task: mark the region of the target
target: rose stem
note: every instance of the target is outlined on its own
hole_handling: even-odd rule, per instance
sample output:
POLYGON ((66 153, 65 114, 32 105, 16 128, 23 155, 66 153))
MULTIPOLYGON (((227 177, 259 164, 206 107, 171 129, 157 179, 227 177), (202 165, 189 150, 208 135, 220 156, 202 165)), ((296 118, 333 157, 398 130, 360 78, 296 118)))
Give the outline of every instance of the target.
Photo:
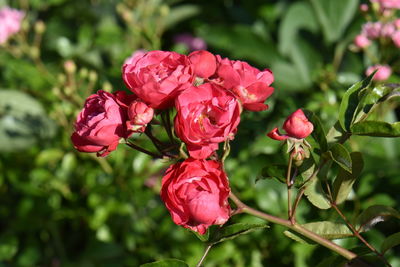
POLYGON ((336 244, 329 240, 324 238, 317 234, 307 229, 296 223, 293 224, 288 220, 283 219, 260 211, 252 208, 248 206, 242 202, 231 192, 230 194, 230 198, 236 205, 239 211, 258 217, 267 221, 281 225, 286 227, 298 233, 331 250, 334 251, 345 258, 349 260, 356 258, 357 256, 356 254, 336 244))
POLYGON ((163 156, 152 152, 138 146, 132 143, 128 142, 126 144, 134 149, 151 156, 154 158, 163 158, 163 156))
POLYGON ((203 255, 199 262, 197 263, 196 267, 201 267, 201 265, 209 252, 212 246, 211 244, 207 246, 203 255))

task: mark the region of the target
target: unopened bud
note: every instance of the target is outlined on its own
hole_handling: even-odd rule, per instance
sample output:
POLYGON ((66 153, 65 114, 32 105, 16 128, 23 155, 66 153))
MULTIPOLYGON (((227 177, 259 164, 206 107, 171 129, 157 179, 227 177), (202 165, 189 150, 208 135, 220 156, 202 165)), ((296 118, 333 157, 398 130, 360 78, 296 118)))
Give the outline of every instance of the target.
POLYGON ((82 68, 81 70, 80 68, 79 75, 80 77, 84 79, 88 77, 88 73, 89 73, 88 69, 84 68, 82 68))
POLYGON ((67 60, 64 64, 64 68, 66 72, 71 74, 76 72, 76 64, 71 60, 67 60))
POLYGON ((103 83, 102 88, 104 91, 108 92, 112 92, 113 89, 111 83, 107 81, 103 83))
POLYGON ((64 84, 66 81, 66 76, 63 74, 59 74, 57 77, 57 78, 59 82, 59 83, 64 84))
POLYGON ((97 73, 94 71, 90 71, 89 74, 89 81, 92 82, 96 82, 98 77, 97 73))
POLYGON ((35 31, 39 34, 43 34, 45 32, 46 26, 44 22, 42 21, 37 21, 35 24, 35 31))
POLYGON ((36 59, 40 57, 40 52, 39 48, 34 46, 35 47, 31 47, 29 51, 31 57, 35 59, 36 59))

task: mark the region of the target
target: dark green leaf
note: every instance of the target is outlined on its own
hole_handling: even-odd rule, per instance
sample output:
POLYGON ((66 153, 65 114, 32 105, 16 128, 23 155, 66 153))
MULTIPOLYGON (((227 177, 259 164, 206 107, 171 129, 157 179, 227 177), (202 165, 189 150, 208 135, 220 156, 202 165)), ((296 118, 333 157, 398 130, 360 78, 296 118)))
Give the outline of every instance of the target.
POLYGON ((381 253, 383 254, 388 250, 396 246, 400 245, 400 232, 393 234, 386 238, 383 242, 381 246, 381 253))
POLYGON ((10 236, 2 236, 0 239, 0 260, 3 261, 7 261, 9 260, 17 253, 18 249, 18 240, 16 237, 10 236))
POLYGON ((327 135, 327 140, 328 144, 332 144, 335 143, 340 142, 341 139, 347 134, 345 130, 341 127, 341 125, 339 121, 337 121, 332 127, 329 131, 327 135))
MULTIPOLYGON (((302 226, 307 229, 327 239, 340 239, 349 237, 353 236, 352 231, 343 223, 338 223, 327 221, 322 221, 320 222, 316 222, 304 224, 302 226)), ((287 236, 301 243, 310 244, 315 244, 315 242, 305 237, 298 233, 291 230, 288 230, 283 233, 287 236)))
POLYGON ((391 123, 380 121, 363 121, 361 122, 355 123, 351 128, 352 134, 357 135, 367 136, 384 137, 400 137, 400 122, 391 123))
POLYGON ((262 169, 261 174, 263 178, 274 178, 281 182, 286 184, 286 178, 287 166, 282 164, 274 164, 276 165, 271 165, 267 166, 262 169))
POLYGON ((393 89, 390 87, 382 85, 378 85, 376 86, 369 86, 365 88, 359 92, 359 99, 360 99, 356 112, 355 111, 356 116, 353 122, 354 123, 358 122, 359 120, 369 114, 372 109, 381 99, 386 98, 386 97, 393 89))
POLYGON ((35 144, 36 141, 47 138, 51 138, 55 133, 55 124, 47 116, 40 102, 26 94, 15 90, 0 90, 0 151, 16 151, 25 149, 35 144))
POLYGON ((150 263, 148 263, 140 265, 140 266, 145 267, 188 267, 188 264, 187 264, 183 261, 175 259, 165 259, 167 260, 162 260, 150 263))
POLYGON ((326 152, 328 149, 326 134, 321 122, 317 116, 312 112, 307 110, 303 110, 308 119, 313 125, 314 129, 311 135, 319 145, 320 147, 321 153, 326 152))
POLYGON ((241 235, 243 235, 259 229, 269 228, 269 226, 265 224, 255 224, 239 223, 238 223, 218 228, 214 228, 214 230, 210 232, 210 237, 208 243, 210 244, 214 244, 228 240, 233 239, 241 235))
POLYGON ((368 230, 376 224, 380 222, 384 221, 391 217, 396 217, 394 218, 400 219, 400 213, 391 207, 382 205, 375 205, 369 207, 360 214, 357 219, 356 222, 357 227, 358 231, 366 231, 368 230))
POLYGON ((353 167, 352 169, 352 173, 350 173, 345 170, 340 168, 339 172, 334 182, 333 187, 333 198, 336 204, 340 204, 346 200, 348 195, 350 192, 355 181, 360 175, 364 165, 362 154, 358 152, 354 152, 350 154, 352 162, 353 167))
POLYGON ((304 193, 309 201, 315 206, 321 209, 329 209, 331 206, 330 202, 327 198, 325 193, 322 188, 320 180, 319 181, 317 177, 313 177, 305 186, 306 186, 304 193))
POLYGON ((351 21, 358 7, 358 0, 311 0, 312 5, 317 15, 317 17, 323 29, 326 41, 330 43, 339 40, 342 36, 345 30, 351 21))
POLYGON ((338 143, 335 143, 330 149, 327 153, 328 153, 332 160, 338 164, 339 166, 345 170, 350 173, 352 172, 352 162, 350 154, 344 146, 338 143))
POLYGON ((371 84, 372 76, 373 78, 374 73, 365 79, 355 84, 348 89, 345 93, 342 99, 339 110, 339 122, 343 129, 349 131, 354 118, 357 107, 359 103, 359 95, 360 91, 367 87, 371 84))

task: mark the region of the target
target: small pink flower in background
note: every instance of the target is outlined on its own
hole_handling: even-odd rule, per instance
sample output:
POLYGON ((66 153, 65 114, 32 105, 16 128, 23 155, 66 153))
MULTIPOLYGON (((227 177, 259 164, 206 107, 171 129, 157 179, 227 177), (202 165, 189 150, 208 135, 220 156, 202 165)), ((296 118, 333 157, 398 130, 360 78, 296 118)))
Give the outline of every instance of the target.
POLYGON ((392 36, 392 40, 395 45, 399 48, 400 48, 400 30, 396 31, 392 36))
POLYGON ((371 43, 371 41, 365 36, 361 34, 360 34, 355 37, 354 43, 357 47, 362 48, 368 47, 371 43))
POLYGON ((176 43, 180 43, 186 45, 189 51, 205 50, 207 49, 207 45, 205 41, 202 38, 196 37, 188 33, 181 33, 183 34, 179 34, 174 37, 174 42, 176 43))
POLYGON ((362 28, 362 35, 363 35, 370 39, 376 39, 380 37, 382 27, 382 23, 378 22, 369 22, 365 24, 364 24, 362 28))
POLYGON ((366 12, 370 9, 369 8, 367 4, 361 4, 359 8, 360 8, 360 11, 365 12, 366 12))
POLYGON ((376 70, 378 70, 375 75, 374 74, 373 80, 378 81, 383 81, 387 80, 390 76, 392 72, 392 70, 390 66, 386 65, 373 65, 375 66, 370 66, 366 71, 366 75, 370 75, 376 70))
POLYGON ((286 120, 283 125, 283 129, 285 130, 287 134, 283 135, 279 133, 278 128, 275 128, 267 134, 271 138, 280 141, 290 138, 303 139, 310 135, 314 129, 312 123, 308 121, 308 120, 304 113, 300 108, 298 110, 291 114, 286 120))
POLYGON ((197 232, 202 235, 206 233, 208 227, 212 225, 222 225, 229 219, 231 211, 228 200, 230 189, 228 179, 222 167, 221 163, 213 160, 197 160, 190 158, 182 162, 179 162, 169 167, 162 179, 161 199, 162 199, 170 213, 174 223, 197 232))
POLYGON ((374 2, 379 3, 380 7, 384 9, 400 9, 400 0, 371 0, 371 2, 374 2))
POLYGON ((128 130, 132 130, 134 132, 144 132, 145 129, 147 124, 153 119, 154 114, 154 110, 150 107, 149 107, 144 103, 138 100, 135 101, 134 101, 129 105, 128 112, 129 122, 128 120, 127 125, 128 130))
POLYGON ((387 24, 383 24, 381 30, 381 37, 389 37, 389 38, 393 35, 396 30, 394 23, 385 23, 387 24))
POLYGON ((5 8, 0 9, 0 44, 1 44, 5 43, 10 36, 16 33, 20 30, 22 20, 25 15, 26 14, 22 11, 21 11, 7 7, 3 7, 5 8))
POLYGON ((131 54, 131 56, 127 58, 126 58, 123 64, 123 65, 128 64, 133 64, 133 63, 135 60, 135 58, 138 58, 143 56, 144 54, 148 52, 149 51, 143 50, 145 49, 140 49, 135 51, 131 54))

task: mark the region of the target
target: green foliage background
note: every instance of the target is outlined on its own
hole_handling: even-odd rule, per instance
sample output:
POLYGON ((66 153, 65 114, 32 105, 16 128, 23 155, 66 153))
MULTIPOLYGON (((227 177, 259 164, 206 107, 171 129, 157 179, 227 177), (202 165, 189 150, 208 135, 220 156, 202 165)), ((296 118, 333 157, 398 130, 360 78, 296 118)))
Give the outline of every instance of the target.
MULTIPOLYGON (((0 0, 0 5, 7 5, 27 11, 23 33, 10 41, 9 47, 0 47, 0 260, 3 266, 135 266, 161 259, 178 258, 194 266, 203 255, 204 245, 192 233, 174 224, 159 197, 160 179, 169 162, 155 160, 121 145, 105 159, 75 151, 69 139, 75 118, 87 96, 99 89, 114 90, 126 89, 121 78, 121 67, 125 58, 138 49, 164 49, 186 53, 188 48, 174 43, 173 39, 176 34, 187 32, 205 39, 211 52, 235 59, 245 60, 261 69, 270 67, 276 79, 274 95, 268 100, 269 110, 259 113, 244 113, 226 165, 232 189, 248 204, 282 217, 286 216, 286 187, 275 180, 259 180, 262 167, 269 163, 280 163, 286 160, 279 142, 268 139, 264 134, 275 127, 281 125, 286 116, 298 108, 306 108, 318 114, 326 131, 336 122, 340 100, 349 85, 362 79, 368 63, 363 56, 347 49, 364 21, 358 12, 359 0, 237 1, 122 0, 30 0, 11 1, 0 0), (35 22, 39 20, 44 21, 46 28, 40 46, 35 44, 35 22), (71 59, 77 67, 74 84, 63 64, 71 59)), ((297 243, 283 235, 284 227, 272 226, 216 245, 206 259, 205 266, 314 266, 333 254, 325 248, 297 243)), ((370 205, 386 205, 400 209, 400 140, 393 138, 352 137, 348 145, 352 150, 364 153, 365 167, 348 200, 342 205, 344 211, 351 220, 370 205)), ((377 225, 364 236, 378 248, 385 237, 398 231, 400 222, 393 219, 377 225)), ((319 220, 336 220, 337 215, 316 209, 303 200, 299 207, 299 222, 304 223, 319 220)), ((398 99, 376 109, 375 116, 392 123, 399 120, 398 99)), ((395 247, 385 254, 393 266, 400 265, 400 249, 395 247)), ((231 222, 263 223, 263 221, 244 215, 232 217, 231 222)), ((337 241, 349 249, 360 245, 355 238, 337 241)), ((144 137, 138 137, 137 142, 145 146, 150 144, 144 137)), ((398 71, 388 82, 400 82, 398 71)), ((398 53, 393 62, 400 62, 398 53)))

